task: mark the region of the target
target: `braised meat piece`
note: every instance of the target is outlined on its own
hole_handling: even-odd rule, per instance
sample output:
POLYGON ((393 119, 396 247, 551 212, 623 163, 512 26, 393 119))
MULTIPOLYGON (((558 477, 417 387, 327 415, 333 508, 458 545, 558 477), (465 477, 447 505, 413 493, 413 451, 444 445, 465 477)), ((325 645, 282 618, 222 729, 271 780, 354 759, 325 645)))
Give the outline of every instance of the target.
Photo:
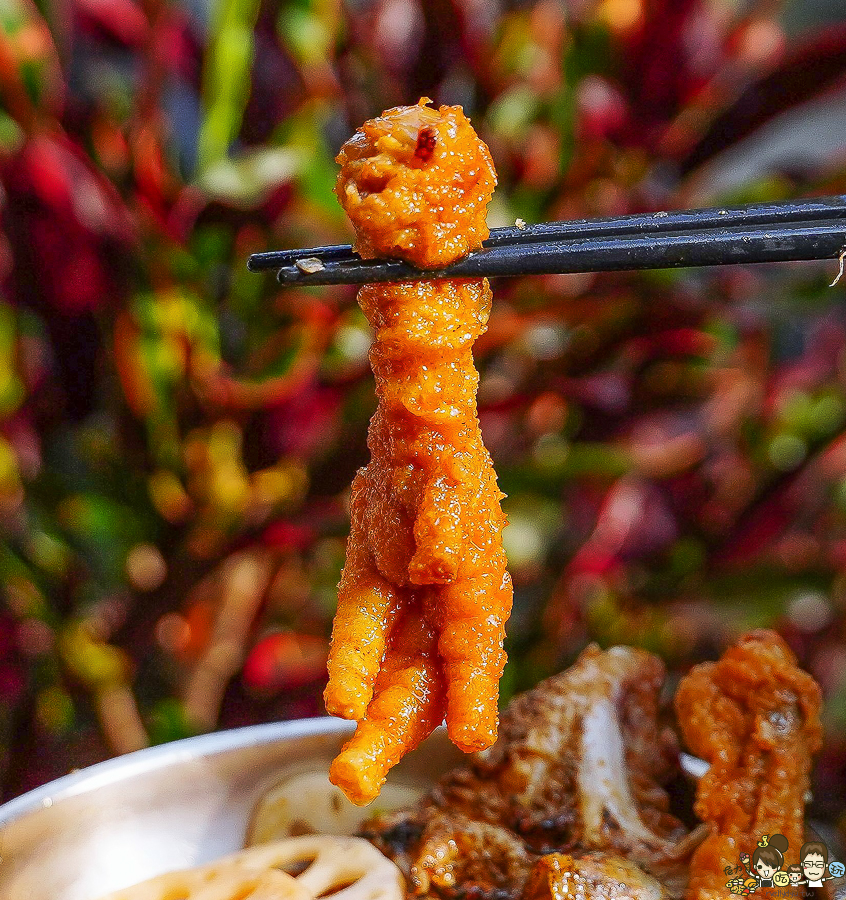
POLYGON ((602 853, 593 853, 580 857, 575 857, 565 854, 554 853, 542 857, 535 865, 521 900, 564 900, 568 898, 587 900, 666 900, 667 894, 659 881, 641 870, 633 863, 620 857, 602 853))
POLYGON ((416 894, 443 897, 473 896, 482 900, 507 900, 520 897, 539 856, 558 850, 579 857, 593 851, 605 851, 626 858, 661 880, 669 897, 681 897, 687 883, 687 861, 701 834, 688 835, 683 825, 668 812, 668 797, 663 787, 677 770, 677 745, 672 732, 658 723, 659 697, 665 672, 660 659, 642 650, 617 646, 605 652, 593 645, 585 650, 571 668, 515 699, 503 715, 497 744, 470 757, 468 763, 445 776, 416 808, 370 821, 364 834, 401 866, 416 894))

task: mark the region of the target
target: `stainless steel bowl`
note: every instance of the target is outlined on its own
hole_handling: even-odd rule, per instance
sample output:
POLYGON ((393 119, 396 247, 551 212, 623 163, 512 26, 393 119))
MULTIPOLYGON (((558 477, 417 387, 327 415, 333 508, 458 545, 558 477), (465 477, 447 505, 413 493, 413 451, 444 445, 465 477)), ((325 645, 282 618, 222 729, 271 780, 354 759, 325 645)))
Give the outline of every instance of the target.
MULTIPOLYGON (((243 847, 250 817, 259 797, 286 775, 327 766, 353 727, 352 723, 326 718, 248 727, 184 740, 119 757, 57 780, 0 806, 0 897, 4 900, 94 900, 104 894, 160 874, 203 863, 243 847)), ((409 755, 393 772, 388 782, 422 788, 454 765, 460 755, 440 729, 415 753, 409 755)))

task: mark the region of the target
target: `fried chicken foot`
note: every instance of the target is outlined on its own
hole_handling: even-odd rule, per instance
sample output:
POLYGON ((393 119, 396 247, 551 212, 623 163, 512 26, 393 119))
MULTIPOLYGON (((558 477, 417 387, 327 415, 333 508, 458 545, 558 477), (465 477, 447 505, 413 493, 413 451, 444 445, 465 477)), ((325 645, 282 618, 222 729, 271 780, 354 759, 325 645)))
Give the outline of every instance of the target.
POLYGON ((390 633, 400 608, 399 590, 380 574, 365 544, 363 518, 366 496, 358 483, 359 475, 353 485, 351 509, 351 533, 347 549, 347 557, 339 589, 339 600, 334 622, 334 633, 345 635, 344 641, 334 641, 328 662, 329 686, 326 690, 326 705, 330 712, 346 719, 361 720, 365 715, 386 650, 390 633))
MULTIPOLYGON (((505 523, 493 466, 482 439, 476 412, 477 377, 471 345, 486 327, 492 297, 486 279, 368 285, 359 292, 359 303, 377 335, 370 354, 379 404, 367 437, 372 460, 357 474, 352 487, 352 526, 334 626, 325 699, 328 712, 362 723, 331 774, 353 802, 366 803, 375 798, 388 769, 436 725, 445 691, 447 728, 452 741, 467 752, 490 746, 496 738, 498 685, 504 666, 504 625, 511 609, 512 589, 500 536, 505 523), (417 632, 407 624, 410 610, 423 619, 417 632)), ((488 234, 483 215, 496 181, 490 156, 459 107, 428 108, 425 98, 418 106, 392 109, 368 123, 341 149, 337 195, 357 230, 356 249, 364 256, 395 256, 423 267, 441 267, 477 248, 488 234)))
POLYGON ((711 764, 699 782, 694 812, 713 828, 712 834, 699 846, 693 856, 686 900, 715 900, 726 896, 724 868, 736 865, 741 852, 750 853, 762 834, 783 834, 789 841, 788 863, 798 862, 798 852, 804 841, 804 803, 809 785, 812 757, 821 746, 820 704, 822 691, 811 676, 798 668, 796 657, 781 638, 773 632, 761 630, 746 635, 717 662, 698 665, 682 680, 674 701, 682 733, 690 750, 711 764))

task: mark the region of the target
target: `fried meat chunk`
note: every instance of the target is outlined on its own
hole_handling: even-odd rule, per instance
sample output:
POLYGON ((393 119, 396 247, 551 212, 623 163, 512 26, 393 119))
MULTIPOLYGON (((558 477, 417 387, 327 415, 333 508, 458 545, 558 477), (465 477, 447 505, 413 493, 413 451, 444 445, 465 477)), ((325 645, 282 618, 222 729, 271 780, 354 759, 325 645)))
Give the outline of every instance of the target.
POLYGON ((775 632, 761 630, 745 635, 717 661, 698 665, 682 680, 674 700, 682 735, 689 749, 711 765, 698 784, 695 813, 713 829, 711 835, 695 850, 686 900, 715 900, 726 896, 724 868, 736 865, 740 854, 754 848, 761 835, 783 834, 790 846, 785 863, 798 863, 798 851, 804 842, 804 807, 810 779, 812 758, 821 746, 820 704, 822 691, 812 677, 798 667, 795 655, 775 632))
POLYGON ((535 866, 521 900, 565 900, 569 898, 583 900, 666 900, 667 894, 659 881, 641 870, 633 863, 621 857, 602 853, 593 853, 578 857, 557 853, 542 856, 535 866))
MULTIPOLYGON (((477 375, 471 345, 485 331, 492 296, 486 279, 367 285, 359 293, 359 303, 376 333, 370 355, 379 403, 367 437, 372 460, 354 478, 351 499, 351 529, 334 626, 325 699, 328 712, 360 722, 357 731, 332 768, 329 776, 355 803, 367 803, 377 795, 388 769, 446 718, 450 738, 466 753, 490 746, 496 738, 498 685, 505 663, 504 630, 513 594, 500 535, 505 524, 493 465, 481 437, 476 410, 477 375)), ((391 255, 428 268, 444 266, 478 247, 488 234, 484 217, 496 180, 490 154, 459 107, 429 108, 424 98, 418 106, 396 108, 367 123, 341 150, 337 194, 356 229, 356 248, 363 256, 391 255)))

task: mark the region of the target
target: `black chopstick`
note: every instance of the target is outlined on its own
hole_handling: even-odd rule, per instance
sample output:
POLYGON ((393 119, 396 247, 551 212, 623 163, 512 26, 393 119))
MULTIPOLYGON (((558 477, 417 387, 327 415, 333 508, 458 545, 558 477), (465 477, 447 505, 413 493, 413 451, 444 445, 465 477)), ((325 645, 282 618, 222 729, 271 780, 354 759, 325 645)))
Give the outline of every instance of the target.
MULTIPOLYGON (((740 225, 771 225, 846 217, 846 196, 827 197, 732 207, 718 207, 671 212, 642 213, 613 217, 585 219, 492 229, 489 237, 483 244, 484 248, 514 243, 631 234, 650 234, 740 225)), ((248 261, 248 268, 252 271, 279 269, 305 258, 317 258, 324 262, 360 259, 349 244, 306 249, 294 249, 253 254, 248 261)))
POLYGON ((310 285, 420 280, 450 277, 480 277, 711 265, 836 258, 846 244, 846 197, 838 196, 798 201, 581 220, 495 229, 480 250, 442 270, 421 270, 397 260, 362 260, 349 245, 280 251, 253 255, 248 262, 250 270, 277 269, 280 283, 310 285))

